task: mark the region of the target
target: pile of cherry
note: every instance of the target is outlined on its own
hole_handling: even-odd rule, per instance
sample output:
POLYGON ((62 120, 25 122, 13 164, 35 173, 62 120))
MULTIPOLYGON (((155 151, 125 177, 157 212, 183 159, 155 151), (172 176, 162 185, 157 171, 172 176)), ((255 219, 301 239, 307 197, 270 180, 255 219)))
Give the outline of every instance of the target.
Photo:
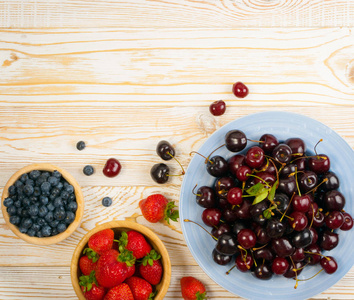
POLYGON ((209 174, 217 178, 213 187, 201 186, 195 193, 197 203, 205 209, 202 214, 202 221, 211 228, 211 235, 217 242, 212 254, 214 262, 223 266, 235 259, 235 267, 242 272, 250 271, 259 279, 269 279, 275 274, 296 279, 295 289, 298 283, 298 276, 306 265, 321 265, 321 271, 331 274, 338 270, 335 258, 323 255, 322 252, 334 249, 339 243, 338 230, 350 230, 353 226, 353 218, 344 211, 345 197, 338 189, 340 184, 337 175, 330 171, 330 159, 326 154, 321 154, 309 155, 303 140, 299 138, 290 138, 280 143, 273 134, 265 134, 257 141, 258 145, 245 149, 248 140, 241 130, 230 130, 225 137, 225 147, 232 152, 243 152, 234 155, 228 161, 218 155, 206 157, 206 168, 209 174))

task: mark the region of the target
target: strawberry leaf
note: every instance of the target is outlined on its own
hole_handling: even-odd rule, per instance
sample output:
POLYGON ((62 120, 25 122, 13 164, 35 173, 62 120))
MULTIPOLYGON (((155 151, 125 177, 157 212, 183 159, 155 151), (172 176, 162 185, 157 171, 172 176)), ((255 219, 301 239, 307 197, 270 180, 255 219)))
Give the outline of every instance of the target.
POLYGON ((79 285, 84 287, 83 290, 84 292, 89 291, 93 288, 92 287, 93 283, 98 286, 98 284, 97 280, 95 276, 95 271, 91 271, 90 275, 83 275, 79 277, 79 285))
POLYGON ((267 189, 263 189, 265 190, 263 191, 255 197, 254 201, 253 201, 252 205, 254 205, 261 202, 262 201, 267 198, 269 191, 267 189))
POLYGON ((157 291, 150 293, 148 300, 153 300, 155 296, 157 293, 157 291))
POLYGON ((134 265, 136 260, 136 258, 134 256, 132 251, 128 251, 127 249, 124 249, 118 256, 117 260, 121 262, 127 263, 125 264, 130 267, 134 265))
POLYGON ((196 294, 196 300, 202 300, 206 299, 206 292, 202 293, 201 294, 199 290, 196 294))
POLYGON ((265 189, 264 185, 260 182, 247 189, 246 191, 249 195, 254 196, 256 196, 260 194, 265 189))
POLYGON ((155 260, 159 260, 161 257, 161 255, 157 253, 154 249, 152 249, 149 254, 145 256, 142 260, 143 267, 144 265, 145 267, 148 263, 151 267, 153 265, 153 261, 155 260))
POLYGON ((167 204, 164 214, 165 215, 164 219, 168 222, 166 223, 170 224, 169 222, 170 218, 171 220, 177 222, 177 220, 179 217, 179 211, 177 210, 173 210, 174 207, 178 207, 174 204, 174 201, 172 201, 167 204))
POLYGON ((83 252, 83 254, 87 255, 88 258, 94 263, 98 260, 99 256, 93 249, 89 248, 85 248, 83 252))
POLYGON ((121 235, 118 241, 119 248, 119 252, 123 252, 128 243, 128 236, 126 232, 124 230, 121 234, 121 235))

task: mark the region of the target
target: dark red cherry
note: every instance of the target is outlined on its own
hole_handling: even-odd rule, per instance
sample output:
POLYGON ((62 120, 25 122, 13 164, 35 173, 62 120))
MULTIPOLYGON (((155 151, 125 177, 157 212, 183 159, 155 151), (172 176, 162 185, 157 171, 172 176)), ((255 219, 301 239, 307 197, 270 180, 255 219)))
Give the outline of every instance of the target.
POLYGON ((299 182, 298 182, 302 193, 306 193, 313 189, 317 186, 318 182, 318 178, 316 174, 312 171, 304 171, 298 178, 299 182))
POLYGON ((175 151, 171 144, 167 141, 163 140, 157 144, 156 151, 157 153, 162 159, 167 161, 168 160, 172 159, 175 155, 175 151))
POLYGON ((236 174, 237 179, 243 182, 247 181, 249 178, 248 174, 252 174, 252 172, 251 168, 245 165, 241 166, 240 166, 237 171, 236 174))
POLYGON ((263 171, 270 174, 274 176, 276 176, 277 172, 277 171, 273 163, 269 162, 269 160, 265 160, 263 164, 259 169, 261 171, 263 171))
POLYGON ((320 211, 318 211, 313 215, 313 219, 311 218, 313 226, 317 228, 318 228, 322 227, 325 223, 325 218, 324 214, 320 211))
POLYGON ((304 213, 308 211, 311 207, 311 198, 309 195, 303 194, 305 195, 295 195, 293 198, 292 203, 292 207, 294 211, 304 212, 304 213))
POLYGON ((297 191, 296 181, 293 175, 292 177, 284 178, 281 179, 280 178, 278 187, 277 192, 283 193, 290 197, 294 194, 293 193, 297 191))
POLYGON ((242 191, 241 188, 237 187, 234 187, 230 189, 227 194, 227 198, 228 202, 232 205, 240 205, 243 201, 242 195, 242 191))
POLYGON ((205 208, 211 208, 216 206, 216 200, 215 193, 213 189, 207 186, 203 186, 199 188, 196 195, 196 200, 197 204, 205 208))
POLYGON ((328 228, 333 229, 337 229, 341 227, 343 225, 344 221, 344 217, 342 213, 338 211, 332 211, 327 215, 325 217, 325 223, 328 228))
POLYGON ((304 230, 297 232, 293 235, 292 240, 292 244, 297 248, 304 248, 312 244, 312 236, 311 231, 307 228, 304 229, 304 230))
POLYGON ((279 238, 277 238, 272 240, 271 246, 276 255, 280 257, 285 257, 290 256, 294 253, 295 249, 294 247, 287 238, 283 237, 279 238))
POLYGON ((306 150, 305 142, 302 139, 298 138, 290 138, 286 140, 285 143, 286 144, 290 147, 293 154, 296 155, 300 156, 304 155, 304 154, 306 150))
POLYGON ((235 182, 234 179, 228 176, 227 176, 219 178, 215 181, 214 188, 217 196, 226 198, 228 194, 228 191, 235 186, 235 182))
POLYGON ((212 228, 211 233, 214 237, 218 238, 224 233, 231 232, 231 226, 229 224, 225 223, 221 223, 219 226, 215 227, 212 228))
POLYGON ((256 244, 256 236, 254 232, 250 229, 242 229, 237 235, 237 240, 240 245, 245 249, 249 249, 254 247, 256 244))
POLYGON ((279 142, 275 136, 271 134, 265 134, 261 136, 259 146, 260 147, 268 154, 272 152, 274 149, 279 143, 279 142))
POLYGON ((153 180, 158 183, 161 184, 165 183, 168 181, 169 177, 169 168, 166 164, 162 163, 161 163, 153 165, 150 171, 150 174, 153 180))
POLYGON ((240 206, 236 206, 234 209, 236 213, 238 218, 241 219, 249 219, 251 218, 250 209, 252 205, 252 201, 248 199, 244 199, 241 205, 240 206))
POLYGON ((236 257, 235 261, 237 269, 242 272, 246 272, 250 270, 253 265, 254 262, 251 255, 250 254, 244 255, 241 254, 236 257))
POLYGON ((269 262, 273 261, 274 257, 274 255, 272 251, 271 251, 269 246, 267 246, 253 251, 253 256, 254 254, 255 259, 259 260, 263 260, 263 259, 269 262))
POLYGON ((289 267, 286 273, 283 274, 284 277, 289 278, 293 278, 299 275, 302 271, 305 264, 303 261, 299 261, 301 262, 295 262, 294 265, 291 263, 289 263, 289 267), (296 272, 294 270, 295 268, 296 272))
POLYGON ((257 226, 254 230, 255 234, 256 234, 257 242, 258 243, 262 245, 267 244, 271 239, 267 233, 266 229, 265 228, 261 226, 257 226))
POLYGON ((206 225, 212 227, 216 226, 219 224, 221 217, 222 214, 220 210, 216 208, 207 208, 203 211, 202 215, 202 219, 205 224, 206 225))
POLYGON ((232 174, 236 176, 236 173, 239 168, 245 164, 245 156, 241 154, 237 154, 233 156, 228 160, 228 162, 229 170, 232 174))
POLYGON ((267 235, 271 238, 277 238, 281 237, 284 233, 286 228, 285 224, 279 220, 275 218, 272 218, 268 220, 266 228, 267 235))
POLYGON ((232 230, 232 232, 236 235, 243 229, 249 228, 250 226, 250 225, 247 221, 243 220, 237 220, 234 224, 232 230))
POLYGON ((349 213, 343 212, 344 222, 342 226, 340 228, 341 230, 346 231, 350 230, 353 226, 353 219, 349 213))
POLYGON ((296 248, 293 254, 290 256, 294 262, 299 262, 304 260, 305 258, 305 253, 303 248, 296 248))
POLYGON ((294 164, 289 164, 285 166, 281 169, 281 170, 279 174, 280 179, 281 178, 285 178, 289 177, 289 176, 291 173, 293 177, 294 175, 297 170, 297 166, 294 164))
POLYGON ((319 245, 320 245, 322 249, 327 250, 329 251, 333 249, 338 245, 339 239, 338 235, 337 233, 326 230, 319 238, 319 245))
POLYGON ((237 246, 237 238, 234 234, 230 233, 224 233, 219 237, 217 242, 215 248, 218 252, 224 255, 233 255, 239 252, 239 248, 237 246))
POLYGON ((338 266, 336 261, 332 256, 328 256, 326 257, 322 257, 320 261, 320 263, 322 267, 327 274, 332 274, 337 271, 338 266))
POLYGON ((218 202, 217 207, 222 210, 227 210, 225 209, 231 208, 231 204, 228 202, 226 198, 218 198, 217 201, 218 202))
POLYGON ((284 144, 280 144, 276 146, 272 152, 272 157, 277 161, 282 164, 288 164, 292 159, 292 153, 291 149, 288 145, 284 144))
POLYGON ((323 185, 324 189, 328 191, 338 189, 340 184, 339 181, 339 180, 335 173, 331 172, 326 172, 328 173, 324 174, 323 179, 327 179, 327 180, 323 185))
POLYGON ((288 221, 290 226, 296 231, 300 231, 304 230, 307 226, 308 224, 308 220, 305 214, 301 212, 297 211, 295 211, 291 213, 289 217, 290 217, 289 221, 288 221))
POLYGON ((215 177, 220 177, 226 175, 226 174, 228 171, 228 166, 227 162, 223 157, 219 156, 212 156, 207 162, 206 166, 207 172, 211 175, 215 177))
POLYGON ((311 245, 315 244, 316 242, 317 244, 318 237, 318 233, 316 229, 312 227, 308 229, 310 230, 312 236, 312 240, 311 245))
POLYGON ((270 173, 264 172, 263 171, 256 174, 256 176, 260 178, 254 178, 254 183, 256 184, 260 182, 262 182, 264 185, 264 182, 266 182, 270 185, 272 186, 275 182, 276 181, 276 177, 270 173), (264 180, 261 180, 262 179, 264 180))
POLYGON ((281 275, 285 274, 289 267, 289 263, 287 260, 287 259, 281 257, 277 257, 273 260, 272 264, 271 269, 272 267, 272 271, 274 274, 281 275))
POLYGON ((320 262, 321 258, 321 256, 319 255, 321 252, 321 251, 320 247, 316 244, 312 245, 308 246, 305 251, 306 255, 306 262, 311 265, 314 265, 320 262))
POLYGON ((298 158, 293 162, 297 167, 297 171, 304 171, 306 169, 307 165, 307 158, 303 157, 299 158, 298 158))
POLYGON ((288 208, 290 202, 289 198, 286 194, 280 193, 276 193, 273 200, 276 205, 277 205, 277 209, 275 212, 276 215, 279 215, 281 212, 283 215, 288 208))
POLYGON ((329 171, 330 167, 330 160, 328 156, 324 154, 320 154, 309 158, 308 162, 309 168, 309 169, 317 174, 323 174, 329 171))
POLYGON ((217 100, 219 101, 215 101, 209 106, 209 110, 211 114, 215 116, 219 116, 224 114, 226 110, 226 105, 224 101, 222 100, 217 100))
POLYGON ((244 98, 248 95, 249 91, 246 85, 241 82, 237 82, 233 84, 232 91, 235 96, 239 98, 244 98))
POLYGON ((270 280, 273 274, 271 270, 271 266, 266 263, 258 265, 254 270, 253 273, 257 278, 264 280, 270 280))
POLYGON ((327 210, 331 211, 333 210, 340 211, 344 208, 345 202, 345 198, 343 195, 343 194, 336 190, 333 190, 326 193, 323 199, 324 204, 327 210))
POLYGON ((264 152, 260 147, 256 146, 249 148, 249 150, 247 152, 245 162, 250 168, 256 168, 256 169, 261 167, 264 161, 264 152))
POLYGON ((227 149, 232 152, 237 152, 241 151, 245 148, 247 144, 247 140, 246 136, 244 132, 240 130, 230 130, 225 136, 225 144, 227 149))
POLYGON ((232 261, 232 255, 226 255, 220 254, 215 248, 212 253, 213 261, 220 265, 225 265, 232 261))
POLYGON ((231 208, 226 208, 222 213, 222 217, 225 222, 230 223, 230 224, 235 222, 238 218, 238 214, 237 214, 236 210, 235 210, 231 208))
POLYGON ((108 159, 103 169, 103 174, 108 177, 113 177, 117 176, 120 172, 121 168, 121 164, 120 163, 117 159, 113 158, 109 158, 111 159, 108 159))

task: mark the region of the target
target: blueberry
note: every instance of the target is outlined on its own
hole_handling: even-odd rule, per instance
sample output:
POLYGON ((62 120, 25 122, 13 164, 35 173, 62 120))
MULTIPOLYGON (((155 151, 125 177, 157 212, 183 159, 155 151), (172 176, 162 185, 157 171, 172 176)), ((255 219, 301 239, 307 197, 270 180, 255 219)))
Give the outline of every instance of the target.
POLYGON ((12 215, 14 216, 10 216, 9 220, 11 224, 15 225, 19 225, 21 221, 21 218, 17 215, 12 215))
POLYGON ((24 198, 22 202, 22 206, 26 207, 30 205, 31 203, 30 199, 28 198, 24 198))
POLYGON ((28 229, 29 228, 33 225, 33 222, 31 218, 26 218, 22 220, 20 227, 23 227, 28 229))
POLYGON ((34 170, 29 173, 29 177, 34 180, 36 180, 41 174, 42 173, 38 170, 34 170))
POLYGON ((57 227, 59 223, 59 221, 57 220, 53 220, 53 221, 49 223, 49 227, 50 226, 53 228, 57 227))
POLYGON ((57 229, 59 233, 64 232, 66 229, 67 228, 65 224, 61 222, 61 223, 58 224, 57 229))
POLYGON ((29 229, 21 226, 20 225, 19 230, 21 233, 27 233, 28 230, 29 229))
POLYGON ((53 236, 58 234, 59 233, 57 229, 58 228, 52 228, 52 232, 51 235, 53 236))
POLYGON ((18 194, 17 200, 18 200, 22 201, 25 197, 26 196, 22 194, 18 194))
POLYGON ((25 185, 23 189, 24 193, 29 196, 33 194, 34 192, 34 187, 31 185, 25 185))
POLYGON ((54 216, 53 212, 49 211, 45 217, 44 216, 45 221, 47 221, 49 223, 53 221, 54 220, 54 216))
POLYGON ((58 196, 60 194, 60 190, 56 187, 55 186, 52 190, 52 194, 56 196, 58 196))
POLYGON ((70 194, 64 190, 60 195, 62 199, 68 199, 70 194))
POLYGON ((69 184, 67 181, 63 181, 63 185, 65 189, 69 184))
POLYGON ((24 183, 29 179, 28 174, 24 173, 26 174, 22 174, 19 179, 20 181, 24 183))
POLYGON ((22 208, 21 215, 22 217, 26 217, 29 216, 29 213, 27 208, 22 208))
POLYGON ((50 175, 50 173, 46 171, 43 171, 41 175, 41 177, 45 178, 46 180, 50 175))
POLYGON ((55 207, 58 207, 63 205, 63 201, 61 197, 58 197, 54 199, 53 204, 55 207))
POLYGON ((48 204, 49 200, 48 197, 42 195, 41 197, 40 195, 39 201, 40 199, 40 203, 44 205, 48 204))
POLYGON ((104 197, 102 200, 102 205, 106 207, 108 207, 112 205, 112 199, 109 197, 104 197))
POLYGON ((19 216, 22 216, 23 207, 21 206, 22 207, 18 207, 17 210, 16 214, 19 216))
POLYGON ((8 216, 16 215, 17 211, 16 207, 13 205, 8 207, 7 208, 7 213, 10 215, 8 216))
POLYGON ((60 172, 56 170, 54 170, 52 174, 53 176, 60 179, 62 176, 60 172))
POLYGON ((47 182, 43 182, 40 187, 41 187, 41 191, 46 194, 49 194, 51 186, 51 184, 50 183, 46 181, 47 182))
POLYGON ((60 191, 62 189, 64 185, 62 184, 64 183, 60 182, 56 185, 56 189, 57 187, 60 191))
POLYGON ((50 176, 47 181, 48 182, 53 186, 57 186, 60 180, 60 179, 54 176, 50 176))
POLYGON ((10 196, 11 195, 12 196, 16 194, 16 187, 13 185, 11 185, 8 190, 10 196))
POLYGON ((40 207, 38 213, 39 217, 44 217, 48 212, 48 208, 44 205, 40 207))
POLYGON ((57 195, 52 193, 52 194, 49 195, 49 198, 52 202, 57 196, 57 195))
POLYGON ((77 141, 76 147, 79 151, 83 150, 85 147, 86 146, 84 141, 79 141, 78 143, 77 141))
POLYGON ((75 194, 70 194, 69 198, 67 199, 70 201, 75 201, 76 199, 75 194))
POLYGON ((18 197, 24 197, 23 186, 19 187, 17 187, 17 193, 18 197))
POLYGON ((65 219, 66 215, 66 214, 65 210, 58 208, 56 208, 54 212, 54 217, 55 219, 60 221, 65 219))
POLYGON ((28 212, 29 210, 29 215, 32 216, 37 216, 39 212, 39 210, 38 206, 34 205, 32 205, 30 206, 28 212))
POLYGON ((70 194, 74 193, 74 187, 73 186, 69 184, 70 185, 66 186, 65 191, 66 189, 66 193, 67 192, 70 194))
POLYGON ((31 228, 31 229, 35 231, 35 232, 41 230, 41 226, 37 223, 34 223, 31 228))
POLYGON ((52 233, 52 228, 50 226, 46 225, 44 227, 43 225, 41 232, 44 237, 49 237, 52 233))
POLYGON ((42 232, 40 231, 42 230, 36 232, 36 237, 42 238, 43 236, 42 232))
POLYGON ((34 186, 34 181, 32 179, 28 179, 25 181, 25 185, 29 185, 34 186))
POLYGON ((16 188, 22 187, 23 185, 23 183, 19 180, 17 180, 14 185, 15 185, 16 188))
POLYGON ((34 237, 36 233, 36 231, 31 228, 32 229, 30 229, 27 231, 27 235, 31 236, 29 237, 34 237))
POLYGON ((14 202, 12 198, 9 197, 7 198, 3 201, 3 205, 7 207, 8 207, 14 204, 14 202))
POLYGON ((45 179, 42 175, 36 180, 35 185, 37 186, 41 186, 45 181, 46 183, 46 177, 45 179))
POLYGON ((67 206, 68 210, 73 211, 71 212, 76 212, 77 208, 77 203, 75 201, 71 201, 67 206))
POLYGON ((37 220, 37 224, 41 227, 47 224, 46 220, 42 218, 40 218, 37 220))
POLYGON ((70 224, 75 220, 75 214, 73 212, 69 211, 66 212, 65 223, 69 225, 70 224))
POLYGON ((54 211, 55 207, 51 201, 49 204, 48 202, 47 209, 50 211, 54 211))
POLYGON ((38 201, 38 197, 34 196, 30 196, 32 197, 29 197, 30 202, 33 203, 37 203, 38 201))
POLYGON ((83 169, 83 173, 88 176, 91 176, 94 172, 94 168, 90 165, 86 165, 83 169))
POLYGON ((34 191, 33 195, 37 197, 41 195, 41 189, 39 187, 35 187, 34 190, 34 191))

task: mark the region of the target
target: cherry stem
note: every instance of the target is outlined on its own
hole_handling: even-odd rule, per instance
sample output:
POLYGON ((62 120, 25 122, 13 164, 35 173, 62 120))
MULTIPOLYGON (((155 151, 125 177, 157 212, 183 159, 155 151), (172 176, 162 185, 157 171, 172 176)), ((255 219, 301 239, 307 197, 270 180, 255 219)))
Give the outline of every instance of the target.
POLYGON ((203 227, 199 224, 195 222, 188 219, 184 219, 184 222, 190 222, 200 227, 201 228, 210 235, 213 239, 217 241, 218 239, 209 232, 203 227))
POLYGON ((316 148, 319 143, 323 141, 323 139, 320 139, 316 144, 314 147, 314 151, 317 157, 318 159, 319 157, 317 153, 316 148))
POLYGON ((265 244, 260 247, 256 248, 252 248, 253 251, 259 250, 267 246, 269 244, 267 243, 265 244))
POLYGON ((322 182, 312 189, 309 191, 305 193, 308 194, 314 191, 316 191, 319 186, 328 181, 328 178, 324 178, 322 181, 322 182))
POLYGON ((196 184, 193 189, 192 192, 195 196, 199 196, 199 197, 203 195, 201 194, 196 194, 194 191, 197 186, 197 184, 196 184))
POLYGON ((166 153, 169 155, 174 159, 175 159, 175 160, 180 166, 182 170, 182 174, 180 175, 185 175, 185 171, 183 167, 179 161, 169 152, 166 153))
POLYGON ((318 255, 325 258, 329 261, 332 260, 330 258, 320 253, 312 252, 308 251, 304 251, 304 253, 315 255, 318 255))
POLYGON ((268 168, 269 164, 269 160, 270 159, 266 158, 267 162, 265 166, 260 170, 252 170, 257 173, 262 172, 263 172, 268 168))
POLYGON ((315 211, 314 210, 313 204, 311 202, 312 212, 312 217, 310 225, 309 224, 309 229, 312 227, 314 218, 315 211))
POLYGON ((299 279, 296 281, 307 281, 311 279, 312 279, 322 272, 324 269, 323 268, 321 269, 315 274, 309 278, 305 279, 299 279))
POLYGON ((236 267, 236 263, 232 268, 231 266, 231 270, 230 268, 226 273, 226 275, 229 275, 232 270, 236 267))
POLYGON ((246 174, 246 176, 250 177, 254 177, 262 181, 266 185, 270 188, 272 187, 263 179, 255 175, 251 174, 246 174))
POLYGON ((295 167, 295 178, 296 184, 298 191, 300 197, 301 195, 301 194, 298 182, 297 175, 297 167, 295 167))
MULTIPOLYGON (((257 263, 254 257, 253 251, 250 249, 251 255, 255 265, 257 268, 257 263)), ((247 266, 248 266, 248 265, 247 264, 247 266)), ((249 268, 248 267, 248 269, 249 269, 249 268)))
POLYGON ((248 141, 253 142, 264 144, 266 142, 264 141, 256 140, 248 139, 247 138, 248 141))
POLYGON ((211 163, 212 164, 214 164, 210 159, 199 153, 195 151, 191 151, 189 155, 191 156, 193 152, 194 153, 197 154, 203 157, 204 158, 205 158, 206 163, 207 161, 211 163))
POLYGON ((280 217, 280 223, 284 217, 285 215, 286 217, 286 214, 294 197, 295 195, 295 191, 292 196, 286 209, 282 215, 281 219, 280 217))
POLYGON ((282 163, 279 161, 270 156, 266 155, 263 157, 270 158, 268 159, 273 160, 274 159, 277 163, 281 164, 282 168, 283 167, 287 164, 283 163, 282 163))
POLYGON ((216 151, 221 148, 225 146, 227 144, 224 144, 218 147, 209 154, 207 158, 209 161, 210 156, 216 151))
POLYGON ((276 173, 277 181, 279 186, 279 175, 278 170, 275 164, 272 159, 269 159, 269 160, 273 165, 275 169, 276 173))
POLYGON ((298 280, 299 282, 297 275, 297 269, 295 268, 295 264, 292 258, 291 257, 290 255, 289 257, 294 268, 293 269, 294 273, 295 271, 295 278, 296 282, 294 288, 295 290, 298 286, 298 280))

